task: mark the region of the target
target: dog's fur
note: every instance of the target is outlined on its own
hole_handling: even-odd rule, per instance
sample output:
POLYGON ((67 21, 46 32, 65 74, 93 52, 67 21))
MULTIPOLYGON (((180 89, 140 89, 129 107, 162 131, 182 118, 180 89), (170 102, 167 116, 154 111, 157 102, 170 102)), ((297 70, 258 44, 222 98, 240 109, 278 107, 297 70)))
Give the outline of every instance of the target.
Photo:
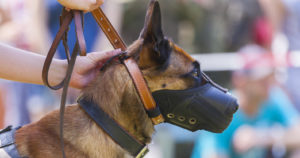
MULTIPOLYGON (((138 63, 141 69, 149 87, 152 92, 161 89, 185 89, 194 86, 194 80, 189 75, 195 67, 189 57, 172 48, 171 42, 164 37, 161 28, 161 21, 159 5, 157 1, 151 1, 147 13, 144 27, 138 40, 133 43, 128 49, 128 54, 133 57, 138 63)), ((148 144, 154 131, 153 124, 146 113, 134 86, 131 78, 123 65, 119 63, 115 62, 106 67, 92 83, 82 91, 82 96, 89 98, 99 105, 109 115, 114 119, 132 135, 136 137, 141 142, 148 144)), ((78 105, 66 106, 64 121, 64 140, 66 156, 69 158, 110 158, 131 157, 128 152, 115 143, 100 127, 96 125, 84 111, 78 105)), ((17 148, 21 156, 26 156, 30 158, 57 158, 62 157, 60 145, 59 126, 59 111, 54 111, 44 117, 39 121, 23 127, 16 132, 16 142, 17 148)))

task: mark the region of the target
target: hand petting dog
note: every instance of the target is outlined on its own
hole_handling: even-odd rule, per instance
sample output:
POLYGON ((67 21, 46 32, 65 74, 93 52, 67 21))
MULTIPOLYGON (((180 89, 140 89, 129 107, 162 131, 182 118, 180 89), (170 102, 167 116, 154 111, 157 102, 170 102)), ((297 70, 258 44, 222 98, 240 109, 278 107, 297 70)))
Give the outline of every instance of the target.
MULTIPOLYGON (((104 64, 106 60, 113 56, 121 53, 121 49, 117 49, 115 50, 104 52, 96 52, 88 53, 87 56, 78 56, 75 64, 74 71, 71 78, 70 85, 71 87, 80 89, 86 86, 91 81, 96 77, 99 72, 100 67, 104 64)), ((65 63, 67 67, 67 63, 65 59, 65 63)))

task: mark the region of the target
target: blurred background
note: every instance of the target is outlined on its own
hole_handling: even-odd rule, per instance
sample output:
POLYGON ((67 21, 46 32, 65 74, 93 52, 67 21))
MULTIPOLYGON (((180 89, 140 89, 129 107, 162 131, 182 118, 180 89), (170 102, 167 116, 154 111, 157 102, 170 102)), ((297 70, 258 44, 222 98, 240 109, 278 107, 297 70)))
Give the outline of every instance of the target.
MULTIPOLYGON (((145 157, 154 158, 191 158, 236 157, 248 158, 272 157, 276 158, 287 157, 295 158, 300 157, 300 125, 299 118, 300 102, 299 83, 300 69, 300 0, 159 0, 162 12, 163 33, 201 62, 201 69, 205 72, 217 83, 229 89, 232 94, 238 98, 240 107, 231 124, 222 134, 215 134, 203 131, 190 132, 171 125, 165 124, 158 125, 150 149, 150 153, 145 157)), ((56 0, 0 0, 0 41, 19 48, 45 55, 59 27, 59 16, 62 8, 56 0)), ((50 111, 57 109, 60 101, 60 91, 50 91, 47 87, 41 86, 0 80, 0 129, 10 125, 24 125, 37 120, 50 111)), ((149 0, 106 0, 102 8, 111 21, 128 45, 137 39, 144 23, 145 13, 149 0)), ((84 31, 88 52, 112 49, 109 43, 98 27, 91 14, 87 13, 85 17, 84 31)), ((74 24, 71 25, 69 36, 69 45, 75 44, 74 24)), ((69 95, 69 103, 73 103, 79 91, 71 89, 69 95)), ((65 58, 63 46, 59 46, 57 58, 65 58)))

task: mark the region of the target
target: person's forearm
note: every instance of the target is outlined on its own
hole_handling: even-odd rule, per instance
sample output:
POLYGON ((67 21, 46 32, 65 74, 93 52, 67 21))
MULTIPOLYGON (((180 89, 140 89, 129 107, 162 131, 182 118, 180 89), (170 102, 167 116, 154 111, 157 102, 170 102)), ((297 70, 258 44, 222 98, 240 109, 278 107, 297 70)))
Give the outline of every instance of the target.
POLYGON ((300 147, 300 139, 298 136, 298 135, 300 131, 300 123, 287 127, 283 127, 278 125, 270 128, 269 129, 264 131, 264 134, 257 134, 258 138, 257 140, 258 144, 258 145, 266 147, 271 147, 275 145, 281 145, 284 147, 289 149, 298 148, 300 147))
POLYGON ((300 131, 300 120, 297 121, 299 122, 293 125, 289 128, 287 130, 284 135, 282 142, 284 142, 284 144, 287 148, 292 149, 299 148, 300 146, 300 139, 299 135, 300 131))
MULTIPOLYGON (((42 77, 42 70, 45 59, 45 56, 26 51, 19 49, 0 43, 0 64, 1 62, 0 71, 0 78, 27 83, 39 84, 43 84, 42 77)), ((51 85, 58 84, 64 77, 66 69, 66 64, 64 60, 53 59, 50 69, 49 76, 49 81, 51 85)))

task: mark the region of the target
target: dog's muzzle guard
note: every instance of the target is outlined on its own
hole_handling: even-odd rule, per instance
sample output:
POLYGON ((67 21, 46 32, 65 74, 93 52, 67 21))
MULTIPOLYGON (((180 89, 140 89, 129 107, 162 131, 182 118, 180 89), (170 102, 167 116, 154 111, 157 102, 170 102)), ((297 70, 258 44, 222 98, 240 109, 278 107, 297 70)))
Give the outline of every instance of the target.
POLYGON ((191 131, 201 130, 202 129, 213 132, 219 133, 225 130, 230 123, 234 114, 238 108, 237 99, 221 87, 212 82, 209 78, 206 78, 208 82, 203 85, 188 89, 184 90, 161 90, 153 92, 152 94, 156 102, 159 107, 160 111, 164 117, 166 122, 173 124, 191 131))

